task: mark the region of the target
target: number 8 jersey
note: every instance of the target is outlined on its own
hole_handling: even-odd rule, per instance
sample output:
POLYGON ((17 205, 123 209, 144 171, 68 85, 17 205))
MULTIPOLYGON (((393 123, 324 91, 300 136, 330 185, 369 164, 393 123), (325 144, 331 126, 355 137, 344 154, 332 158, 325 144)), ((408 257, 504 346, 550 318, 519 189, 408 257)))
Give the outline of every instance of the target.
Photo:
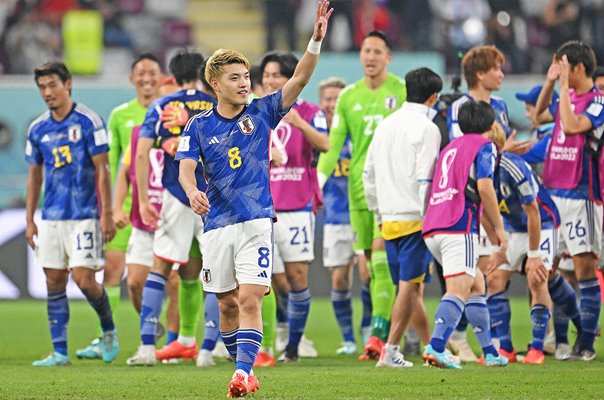
POLYGON ((108 137, 103 120, 93 111, 81 104, 74 104, 72 111, 61 121, 56 121, 48 110, 30 124, 25 152, 27 163, 34 165, 44 165, 45 191, 42 218, 46 220, 79 220, 99 217, 98 202, 96 188, 95 168, 91 158, 96 155, 108 152, 108 137))
POLYGON ((275 218, 274 207, 270 190, 269 171, 269 155, 271 131, 289 110, 283 109, 281 90, 267 96, 254 100, 237 116, 231 119, 225 118, 218 113, 216 108, 200 113, 189 121, 183 133, 176 156, 177 161, 184 159, 201 160, 208 185, 207 194, 211 207, 209 214, 204 219, 204 232, 218 228, 246 221, 263 218, 275 218))

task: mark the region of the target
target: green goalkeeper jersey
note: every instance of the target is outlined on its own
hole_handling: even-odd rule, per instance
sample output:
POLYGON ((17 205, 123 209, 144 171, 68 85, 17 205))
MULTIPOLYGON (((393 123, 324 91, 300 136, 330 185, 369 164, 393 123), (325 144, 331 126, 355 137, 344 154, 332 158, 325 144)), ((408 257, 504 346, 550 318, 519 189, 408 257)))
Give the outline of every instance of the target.
POLYGON ((350 210, 367 210, 362 174, 368 149, 372 139, 375 128, 384 118, 400 108, 406 97, 405 81, 393 74, 389 74, 386 80, 377 90, 373 91, 366 86, 365 79, 360 80, 344 89, 339 95, 329 135, 330 145, 329 152, 321 154, 317 168, 319 173, 328 178, 333 172, 347 135, 350 134, 352 142, 352 152, 349 173, 349 189, 350 210))
MULTIPOLYGON (((120 167, 120 162, 124 154, 130 143, 132 130, 136 126, 141 125, 144 121, 147 110, 147 108, 142 105, 135 98, 130 101, 122 104, 114 108, 109 117, 108 125, 110 134, 109 148, 109 162, 112 181, 114 183, 120 167)), ((132 202, 131 195, 131 185, 129 191, 124 203, 124 211, 128 213, 130 212, 132 202)))

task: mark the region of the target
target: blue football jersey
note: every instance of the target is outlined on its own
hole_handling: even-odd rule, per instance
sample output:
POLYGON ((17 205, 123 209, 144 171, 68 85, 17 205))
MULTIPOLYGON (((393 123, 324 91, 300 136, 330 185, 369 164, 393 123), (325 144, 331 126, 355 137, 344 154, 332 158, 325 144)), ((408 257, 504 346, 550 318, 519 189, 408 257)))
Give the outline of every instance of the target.
POLYGON ((522 207, 537 200, 539 206, 542 229, 549 229, 560 226, 560 218, 556 206, 545 188, 540 184, 539 179, 528 164, 520 156, 510 153, 504 152, 500 159, 495 181, 495 188, 497 192, 500 210, 506 231, 511 232, 528 232, 527 216, 522 207))
POLYGON ((27 163, 35 165, 43 165, 45 182, 42 218, 46 220, 79 220, 99 217, 99 205, 97 196, 96 173, 92 157, 99 154, 108 152, 108 136, 104 122, 96 113, 83 105, 74 103, 72 110, 62 121, 56 121, 48 110, 30 124, 25 151, 27 163))
MULTIPOLYGON (((550 194, 563 198, 580 199, 590 199, 598 202, 602 200, 600 189, 598 159, 590 157, 588 152, 584 151, 582 159, 582 174, 578 186, 572 190, 549 188, 550 194)), ((595 96, 582 114, 590 120, 596 137, 600 137, 604 129, 604 96, 595 96)), ((555 118, 559 106, 549 110, 555 118)), ((595 86, 591 91, 599 91, 595 86)))
POLYGON ((352 142, 349 134, 342 148, 339 159, 332 174, 326 182, 323 188, 323 199, 325 211, 325 218, 324 222, 327 224, 350 224, 350 219, 348 203, 348 182, 349 168, 352 149, 352 142))
MULTIPOLYGON (((466 102, 473 99, 468 94, 464 94, 452 103, 448 110, 446 119, 448 132, 449 132, 449 139, 452 140, 462 135, 463 135, 458 123, 458 115, 460 107, 466 102)), ((490 99, 490 104, 495 114, 497 120, 502 127, 507 137, 510 137, 512 131, 509 122, 509 116, 507 107, 504 101, 500 98, 492 95, 490 99)), ((468 132, 472 134, 477 132, 468 132)))
MULTIPOLYGON (((160 120, 162 110, 169 105, 173 107, 184 107, 188 112, 190 118, 202 111, 210 109, 216 104, 216 100, 210 96, 200 91, 193 89, 188 89, 179 91, 161 98, 152 103, 148 110, 140 131, 140 137, 163 140, 168 138, 180 136, 184 128, 179 126, 169 129, 162 127, 163 123, 160 120)), ((188 199, 178 180, 179 170, 178 163, 170 155, 166 154, 162 179, 162 183, 165 188, 185 205, 191 206, 188 199)), ((200 163, 196 171, 197 182, 199 190, 204 191, 206 190, 205 180, 203 178, 203 168, 200 163)))
POLYGON ((218 113, 216 108, 199 114, 188 122, 179 146, 175 160, 190 159, 202 161, 207 182, 207 194, 211 207, 209 214, 204 219, 204 230, 206 231, 250 220, 275 217, 274 206, 270 190, 269 169, 269 149, 271 130, 275 128, 281 119, 290 110, 283 108, 281 90, 267 96, 253 100, 239 115, 231 119, 225 118, 218 113))

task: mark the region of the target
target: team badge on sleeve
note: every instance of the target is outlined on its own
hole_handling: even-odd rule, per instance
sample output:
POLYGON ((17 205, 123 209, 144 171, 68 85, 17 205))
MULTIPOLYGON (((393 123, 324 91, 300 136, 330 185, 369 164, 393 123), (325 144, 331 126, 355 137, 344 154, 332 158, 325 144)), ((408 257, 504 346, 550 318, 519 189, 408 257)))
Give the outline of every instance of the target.
POLYGON ((385 100, 385 107, 390 110, 395 109, 397 105, 397 97, 395 96, 387 96, 385 100))
POLYGON ((253 121, 252 118, 248 115, 245 116, 245 117, 240 120, 237 124, 241 131, 244 135, 249 135, 255 130, 255 126, 253 121))
POLYGON ((70 142, 75 143, 79 142, 81 140, 82 134, 80 125, 73 125, 68 128, 68 138, 70 142))
POLYGON ((107 132, 105 129, 99 129, 94 132, 94 135, 95 145, 99 146, 108 144, 108 140, 109 140, 107 132))

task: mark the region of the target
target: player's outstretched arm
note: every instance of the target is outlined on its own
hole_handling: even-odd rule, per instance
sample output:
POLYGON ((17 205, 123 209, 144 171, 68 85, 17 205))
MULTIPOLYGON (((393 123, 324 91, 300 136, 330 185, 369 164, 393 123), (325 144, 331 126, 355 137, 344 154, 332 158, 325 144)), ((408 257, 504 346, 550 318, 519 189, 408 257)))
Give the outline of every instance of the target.
POLYGON ((95 168, 97 180, 97 185, 99 193, 101 209, 100 224, 101 233, 104 243, 109 242, 115 236, 116 230, 112 216, 111 199, 111 184, 109 168, 108 155, 107 153, 101 153, 91 157, 95 168))
POLYGON ((284 109, 289 108, 299 96, 304 87, 308 84, 318 62, 320 51, 321 43, 326 34, 329 19, 334 9, 329 9, 330 1, 319 1, 317 8, 317 12, 314 26, 313 35, 306 51, 298 63, 293 75, 286 83, 282 90, 282 105, 284 109))
POLYGON ((30 165, 28 175, 26 197, 26 239, 31 248, 35 250, 34 236, 37 236, 37 227, 34 221, 34 215, 40 196, 43 179, 42 167, 41 163, 36 165, 30 165))
POLYGON ((196 214, 203 215, 208 214, 210 210, 210 205, 207 196, 197 188, 197 181, 195 176, 195 172, 198 162, 198 161, 191 159, 184 158, 180 160, 179 171, 179 181, 189 200, 191 207, 196 214))

